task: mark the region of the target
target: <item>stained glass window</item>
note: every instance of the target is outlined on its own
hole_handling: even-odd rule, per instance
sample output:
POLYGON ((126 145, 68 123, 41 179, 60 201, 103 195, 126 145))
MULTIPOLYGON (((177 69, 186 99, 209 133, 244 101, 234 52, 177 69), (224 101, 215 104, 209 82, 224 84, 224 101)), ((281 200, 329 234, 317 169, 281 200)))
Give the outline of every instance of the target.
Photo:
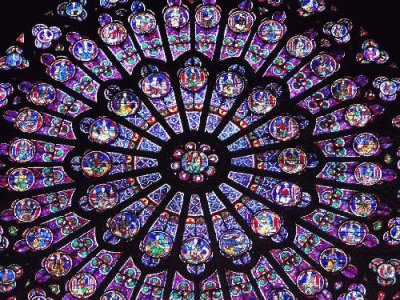
POLYGON ((0 56, 0 115, 1 119, 0 162, 0 299, 99 299, 103 300, 154 299, 398 299, 400 274, 400 191, 398 175, 400 164, 400 113, 398 101, 400 82, 396 64, 385 49, 361 27, 339 13, 330 0, 266 0, 262 1, 182 0, 141 1, 131 0, 62 0, 37 24, 24 33, 0 56))

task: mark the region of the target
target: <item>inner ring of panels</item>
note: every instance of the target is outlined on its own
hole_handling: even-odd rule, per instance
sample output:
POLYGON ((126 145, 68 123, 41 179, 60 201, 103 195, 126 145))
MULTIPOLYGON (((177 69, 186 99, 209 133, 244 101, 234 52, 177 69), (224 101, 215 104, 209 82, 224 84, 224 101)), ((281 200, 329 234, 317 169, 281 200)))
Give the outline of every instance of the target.
POLYGON ((394 133, 400 126, 400 118, 395 116, 400 80, 394 76, 396 67, 382 47, 349 20, 340 16, 332 4, 323 0, 218 2, 214 0, 145 2, 121 0, 102 0, 94 4, 69 0, 48 14, 0 58, 0 104, 2 115, 1 128, 6 134, 0 145, 0 154, 3 160, 0 181, 3 196, 0 237, 0 292, 11 299, 221 299, 359 299, 398 295, 396 280, 400 271, 400 262, 396 257, 400 240, 400 220, 396 201, 398 140, 394 133))

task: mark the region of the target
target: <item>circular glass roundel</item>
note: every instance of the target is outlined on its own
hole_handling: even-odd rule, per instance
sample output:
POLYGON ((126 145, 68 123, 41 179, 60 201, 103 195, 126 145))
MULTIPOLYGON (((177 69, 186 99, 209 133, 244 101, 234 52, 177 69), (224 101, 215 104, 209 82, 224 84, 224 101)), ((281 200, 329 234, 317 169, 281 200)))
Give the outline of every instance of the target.
POLYGON ((308 13, 312 13, 316 11, 320 8, 321 2, 313 0, 300 0, 301 9, 308 13))
POLYGON ((10 89, 9 90, 10 86, 0 86, 0 107, 4 107, 8 102, 8 98, 7 98, 11 90, 10 89))
POLYGON ((282 224, 280 217, 275 213, 271 211, 267 210, 263 210, 265 211, 261 211, 254 216, 251 221, 251 226, 254 232, 262 237, 269 237, 274 235, 278 233, 281 228, 282 224))
POLYGON ((26 223, 32 222, 41 216, 41 207, 39 202, 33 199, 29 198, 25 198, 25 199, 18 200, 14 205, 14 214, 17 220, 21 222, 28 222, 26 223))
POLYGON ((358 245, 362 243, 366 237, 368 232, 366 227, 360 223, 356 221, 347 221, 340 226, 338 230, 339 237, 342 241, 343 242, 348 245, 358 245))
POLYGON ((293 139, 299 135, 300 131, 300 130, 299 126, 297 122, 294 118, 286 116, 278 116, 271 121, 269 128, 270 133, 273 137, 274 138, 280 141, 288 141, 293 139))
POLYGON ((27 246, 31 249, 35 251, 43 250, 49 247, 51 244, 53 240, 53 234, 51 230, 49 228, 45 227, 41 227, 37 226, 39 227, 34 227, 30 229, 26 232, 26 236, 25 239, 27 246))
POLYGON ((51 276, 56 277, 61 277, 66 275, 72 270, 73 266, 73 262, 71 257, 67 254, 63 252, 55 252, 46 258, 44 262, 44 266, 46 270, 51 276))
POLYGON ((121 23, 117 22, 113 22, 109 24, 108 24, 101 29, 100 34, 100 35, 102 39, 107 45, 116 46, 121 44, 126 41, 127 37, 128 39, 128 34, 127 30, 121 23))
POLYGON ((273 20, 268 20, 264 22, 259 26, 258 33, 259 37, 264 41, 268 43, 275 43, 279 41, 283 36, 286 30, 284 25, 277 21, 273 20))
POLYGON ((6 284, 12 284, 14 281, 16 277, 15 271, 11 269, 1 269, 0 272, 0 278, 1 278, 3 283, 6 284))
POLYGON ((88 298, 94 294, 96 290, 97 286, 97 282, 95 278, 91 274, 85 273, 78 273, 72 277, 68 284, 68 287, 72 295, 77 298, 83 299, 88 298))
POLYGON ((274 202, 282 206, 288 207, 295 206, 301 201, 301 190, 299 186, 295 184, 287 182, 281 182, 274 186, 274 187, 271 194, 274 202))
POLYGON ((343 78, 345 79, 340 79, 336 81, 332 84, 331 91, 334 98, 340 101, 344 101, 353 99, 357 95, 358 89, 357 85, 351 80, 349 79, 343 78))
POLYGON ((181 250, 180 255, 183 260, 189 264, 198 265, 206 262, 210 258, 211 254, 211 249, 210 245, 208 241, 200 237, 194 237, 185 241, 182 246, 181 250))
POLYGON ((219 157, 214 153, 212 148, 208 144, 203 144, 199 146, 194 142, 189 142, 177 148, 172 152, 172 162, 170 166, 181 182, 201 184, 207 179, 216 175, 217 171, 217 165, 219 162, 219 157))
POLYGON ((356 153, 362 156, 373 156, 379 152, 380 148, 380 142, 378 138, 375 135, 367 133, 363 133, 358 135, 357 135, 353 142, 353 147, 356 153))
POLYGON ((14 66, 12 67, 20 66, 23 62, 23 57, 18 53, 12 53, 6 57, 6 61, 9 66, 14 66))
POLYGON ((34 143, 29 140, 25 139, 18 139, 14 141, 13 141, 9 147, 9 157, 12 161, 20 163, 23 163, 28 162, 33 159, 36 153, 36 147, 34 143))
POLYGON ((0 252, 6 258, 0 268, 0 297, 32 300, 59 299, 243 299, 395 299, 399 280, 400 222, 399 216, 400 128, 400 73, 387 47, 350 20, 340 17, 341 5, 320 0, 210 1, 65 0, 33 28, 27 28, 14 44, 1 54, 0 109, 1 140, 0 145, 0 252))
POLYGON ((389 280, 395 276, 396 270, 395 266, 394 266, 390 264, 386 263, 387 264, 383 264, 378 267, 378 273, 380 277, 386 280, 389 280))
POLYGON ((123 212, 118 214, 110 220, 109 224, 108 224, 111 231, 114 235, 120 238, 126 239, 130 239, 134 237, 138 232, 140 228, 140 220, 131 212, 123 212))
POLYGON ((372 116, 370 109, 366 106, 361 104, 353 104, 355 105, 350 105, 347 109, 345 113, 345 118, 348 123, 352 126, 357 127, 361 127, 359 128, 366 126, 370 120, 371 120, 372 116))
POLYGON ((38 32, 37 37, 38 41, 40 41, 42 43, 48 43, 52 41, 54 37, 54 32, 47 28, 43 28, 38 32))
POLYGON ((77 59, 85 62, 90 61, 96 58, 99 52, 99 49, 95 42, 91 40, 87 39, 82 39, 75 43, 72 47, 72 52, 75 58, 77 59))
POLYGON ((142 81, 141 86, 143 92, 150 98, 159 98, 164 97, 170 92, 171 88, 171 83, 169 78, 167 74, 163 73, 156 73, 148 76, 142 81))
POLYGON ((267 90, 261 89, 255 89, 250 95, 248 99, 248 103, 249 109, 253 112, 257 114, 265 114, 271 111, 277 104, 277 98, 275 94, 267 90))
POLYGON ((81 3, 77 2, 71 2, 66 4, 65 10, 66 14, 72 17, 77 17, 82 14, 84 9, 81 3))
POLYGON ((164 19, 167 26, 177 29, 184 27, 188 22, 189 20, 189 12, 185 7, 181 6, 170 6, 164 13, 164 19))
POLYGON ((94 187, 94 188, 90 190, 88 200, 92 207, 99 211, 104 211, 112 208, 117 204, 118 200, 118 194, 114 186, 110 184, 101 184, 94 187))
POLYGON ((292 292, 289 292, 291 291, 286 289, 278 290, 276 289, 269 293, 266 299, 268 300, 281 299, 288 300, 292 300, 296 299, 292 292))
POLYGON ((57 93, 54 87, 48 84, 44 83, 40 83, 33 86, 33 87, 29 94, 29 100, 33 103, 37 105, 48 105, 52 103, 56 100, 56 97, 57 93))
POLYGON ((43 125, 44 119, 43 121, 43 116, 38 111, 29 109, 26 109, 19 113, 17 117, 16 124, 16 125, 20 131, 28 133, 33 133, 39 130, 43 125))
POLYGON ((111 161, 110 157, 106 154, 102 152, 97 151, 93 151, 86 154, 82 159, 82 169, 84 174, 91 177, 101 177, 108 173, 111 169, 111 161))
POLYGON ((398 86, 397 88, 397 83, 393 81, 385 80, 381 83, 381 84, 379 88, 381 93, 386 96, 394 96, 397 92, 398 86))
POLYGON ((172 249, 173 242, 173 238, 167 233, 160 231, 155 231, 147 234, 142 243, 142 248, 144 252, 149 256, 158 259, 165 257, 169 255, 172 249))
POLYGON ((55 80, 61 82, 66 82, 70 80, 74 77, 76 71, 76 67, 73 63, 66 59, 61 58, 53 62, 49 68, 49 75, 55 80))
POLYGON ((343 38, 347 36, 349 32, 349 29, 347 25, 345 24, 340 24, 338 23, 334 25, 331 30, 332 35, 337 38, 343 38))
POLYGON ((337 63, 335 59, 331 56, 326 54, 322 54, 317 56, 312 60, 310 65, 312 70, 315 75, 324 78, 331 76, 337 69, 337 63))
POLYGON ((359 193, 351 198, 350 203, 350 208, 353 213, 357 216, 362 217, 367 217, 374 214, 377 208, 378 204, 378 203, 374 196, 370 194, 366 193, 359 193))
POLYGON ((233 72, 226 72, 221 74, 220 74, 217 79, 216 88, 217 92, 222 96, 224 97, 233 98, 239 96, 243 91, 245 87, 245 82, 244 78, 240 75, 233 72))
POLYGON ((250 13, 246 11, 241 10, 237 10, 230 15, 228 21, 228 25, 230 29, 234 32, 239 33, 246 33, 250 31, 254 23, 254 16, 250 13))
POLYGON ((196 10, 196 14, 195 16, 197 25, 198 24, 204 28, 212 28, 219 24, 221 17, 221 13, 218 7, 209 5, 202 5, 196 10))
POLYGON ((119 128, 117 123, 109 119, 103 118, 99 118, 91 125, 89 135, 90 135, 90 139, 100 144, 109 144, 115 141, 117 138, 119 134, 119 128))
POLYGON ((131 24, 132 28, 136 34, 142 34, 140 35, 149 34, 155 30, 157 26, 157 22, 154 15, 152 13, 148 12, 144 12, 134 16, 131 21, 131 24))
POLYGON ((29 169, 27 168, 18 168, 10 171, 8 175, 8 184, 11 189, 18 192, 22 192, 27 191, 31 189, 35 183, 35 176, 33 172, 29 169))
POLYGON ((203 172, 208 166, 208 157, 203 152, 199 151, 188 151, 182 158, 182 169, 186 172, 190 174, 199 174, 203 172))
POLYGON ((307 166, 308 160, 306 153, 301 149, 297 148, 289 148, 282 151, 278 158, 278 162, 279 166, 283 172, 291 174, 296 174, 301 172, 304 171, 307 166))
POLYGON ((302 58, 306 57, 311 54, 312 50, 313 51, 314 47, 313 43, 311 39, 307 37, 302 35, 291 37, 287 43, 286 48, 289 54, 297 58, 302 58))
POLYGON ((141 102, 140 101, 140 100, 133 92, 128 90, 129 91, 125 91, 117 93, 113 98, 110 104, 111 110, 116 114, 123 117, 133 115, 137 112, 140 107, 141 102))
POLYGON ((380 55, 380 51, 377 47, 371 46, 372 47, 367 47, 364 51, 363 55, 365 59, 371 61, 375 61, 379 59, 380 55))
POLYGON ((236 257, 240 256, 244 254, 249 250, 251 246, 251 242, 247 236, 243 231, 237 230, 232 230, 224 233, 221 237, 219 241, 219 245, 221 250, 224 255, 231 257, 236 257))
POLYGON ((383 174, 382 173, 382 169, 377 165, 373 163, 365 162, 357 166, 354 172, 354 176, 357 182, 363 185, 370 186, 375 185, 375 184, 379 183, 382 178, 383 174))
POLYGON ((184 69, 180 72, 179 77, 180 83, 183 88, 191 92, 197 92, 203 89, 207 83, 208 77, 208 76, 207 72, 203 69, 199 67, 192 66, 184 69))
POLYGON ((126 297, 121 293, 117 291, 108 291, 102 296, 101 296, 100 300, 126 300, 126 297))
POLYGON ((347 266, 348 260, 346 253, 342 250, 337 248, 328 248, 323 251, 320 256, 319 261, 321 265, 326 271, 331 272, 339 272, 341 271, 347 266))
POLYGON ((312 269, 301 272, 297 280, 297 286, 300 290, 300 291, 306 295, 310 296, 315 295, 322 291, 324 287, 325 283, 324 278, 318 271, 312 269))

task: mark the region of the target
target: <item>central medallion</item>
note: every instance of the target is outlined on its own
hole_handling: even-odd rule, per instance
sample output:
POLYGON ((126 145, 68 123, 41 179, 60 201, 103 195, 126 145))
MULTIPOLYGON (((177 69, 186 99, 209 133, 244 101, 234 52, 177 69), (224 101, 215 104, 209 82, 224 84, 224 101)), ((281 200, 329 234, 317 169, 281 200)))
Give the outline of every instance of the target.
POLYGON ((210 145, 193 142, 187 142, 186 144, 178 146, 173 152, 173 160, 171 164, 172 169, 182 182, 202 183, 207 179, 215 175, 217 171, 216 166, 220 159, 210 145))
POLYGON ((209 191, 217 187, 222 183, 222 179, 227 177, 228 165, 231 159, 229 152, 225 145, 216 137, 208 133, 191 132, 178 135, 171 139, 164 145, 160 154, 161 159, 159 161, 163 176, 171 186, 177 186, 182 191, 194 192, 209 191))

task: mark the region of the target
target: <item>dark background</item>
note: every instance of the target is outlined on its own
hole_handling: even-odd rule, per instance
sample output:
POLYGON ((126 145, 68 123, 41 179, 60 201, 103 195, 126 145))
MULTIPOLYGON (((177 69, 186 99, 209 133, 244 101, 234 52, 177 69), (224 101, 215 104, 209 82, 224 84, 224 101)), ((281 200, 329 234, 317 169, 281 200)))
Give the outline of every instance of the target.
MULTIPOLYGON (((400 1, 392 0, 328 0, 339 8, 343 15, 351 19, 356 25, 363 26, 378 43, 382 44, 396 62, 400 63, 400 1)), ((1 1, 0 16, 0 30, 1 34, 0 51, 4 51, 15 42, 17 32, 23 32, 32 27, 36 22, 40 20, 41 15, 55 8, 60 1, 50 0, 9 0, 7 1, 1 1)), ((157 1, 161 0, 148 0, 144 2, 157 1)), ((88 0, 95 2, 100 0, 88 0)))

